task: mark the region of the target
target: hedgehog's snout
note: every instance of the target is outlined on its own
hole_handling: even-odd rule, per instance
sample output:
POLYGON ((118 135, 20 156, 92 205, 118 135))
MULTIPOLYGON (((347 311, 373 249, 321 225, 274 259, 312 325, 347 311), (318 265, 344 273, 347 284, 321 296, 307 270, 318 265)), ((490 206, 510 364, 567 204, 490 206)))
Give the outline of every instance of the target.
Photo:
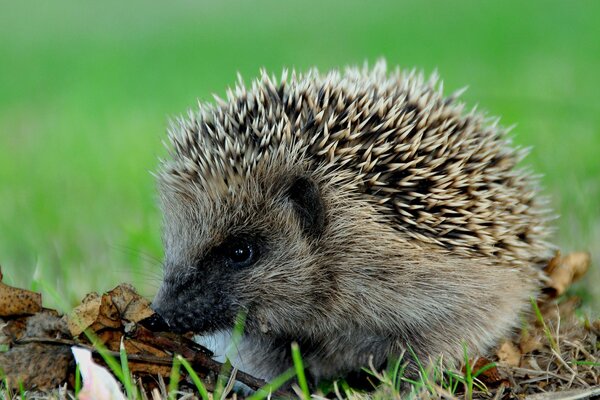
POLYGON ((204 333, 226 328, 233 324, 235 313, 232 306, 233 301, 229 290, 222 290, 229 283, 217 274, 202 274, 196 273, 184 276, 178 273, 176 269, 172 269, 165 277, 152 303, 152 308, 164 321, 170 331, 177 332, 185 332, 204 333))

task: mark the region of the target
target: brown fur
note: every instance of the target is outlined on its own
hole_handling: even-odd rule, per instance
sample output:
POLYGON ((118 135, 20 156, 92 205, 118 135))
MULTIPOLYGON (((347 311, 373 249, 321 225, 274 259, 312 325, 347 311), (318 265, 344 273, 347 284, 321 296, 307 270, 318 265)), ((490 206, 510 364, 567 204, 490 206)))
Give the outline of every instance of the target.
POLYGON ((159 174, 159 187, 164 214, 165 280, 153 304, 172 326, 208 334, 230 328, 239 310, 248 313, 245 334, 239 349, 239 361, 251 372, 268 379, 290 367, 289 344, 298 341, 310 373, 316 379, 337 377, 359 369, 373 356, 375 366, 411 347, 422 361, 443 354, 448 360, 459 358, 464 341, 471 352, 482 352, 518 323, 518 317, 536 288, 536 265, 548 255, 546 213, 540 208, 533 177, 514 167, 523 154, 511 147, 503 131, 475 112, 465 116, 453 97, 447 98, 419 76, 397 72, 387 77, 382 63, 372 71, 349 70, 343 77, 336 72, 323 77, 314 72, 277 84, 265 76, 247 92, 241 85, 216 107, 207 106, 172 128, 172 159, 165 161, 159 174), (248 268, 229 270, 211 251, 233 236, 259 238, 261 254, 257 262, 248 268), (317 187, 317 196, 307 195, 311 206, 299 207, 289 190, 299 176, 317 187), (323 225, 310 215, 323 206, 323 225))

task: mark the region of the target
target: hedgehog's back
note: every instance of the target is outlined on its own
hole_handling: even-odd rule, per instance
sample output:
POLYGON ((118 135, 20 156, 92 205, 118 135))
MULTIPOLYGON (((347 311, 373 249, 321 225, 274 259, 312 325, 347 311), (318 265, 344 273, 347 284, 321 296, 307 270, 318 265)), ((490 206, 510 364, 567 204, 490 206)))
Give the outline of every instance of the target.
POLYGON ((247 90, 241 82, 217 107, 203 106, 199 113, 179 122, 172 130, 173 160, 164 163, 162 176, 175 185, 185 179, 203 183, 207 175, 224 177, 224 186, 233 179, 248 175, 263 159, 280 157, 292 163, 299 153, 309 157, 314 168, 335 175, 340 168, 351 172, 358 195, 368 196, 381 211, 389 215, 399 231, 421 242, 436 244, 460 254, 494 256, 512 264, 538 263, 548 257, 551 247, 545 240, 549 232, 545 225, 549 215, 543 209, 535 177, 516 165, 527 153, 515 147, 497 122, 477 112, 463 113, 464 105, 456 101, 457 94, 445 98, 435 76, 426 82, 421 74, 396 71, 387 75, 384 62, 380 62, 371 70, 348 69, 343 75, 336 71, 321 76, 314 70, 305 75, 285 74, 279 83, 265 74, 247 90))

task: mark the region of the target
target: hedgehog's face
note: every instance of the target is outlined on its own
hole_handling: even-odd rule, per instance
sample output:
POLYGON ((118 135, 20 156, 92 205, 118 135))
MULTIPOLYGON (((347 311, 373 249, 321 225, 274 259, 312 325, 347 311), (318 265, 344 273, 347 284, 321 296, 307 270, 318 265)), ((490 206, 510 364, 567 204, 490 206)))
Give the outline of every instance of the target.
POLYGON ((314 179, 302 174, 281 172, 275 177, 255 177, 219 194, 198 189, 184 196, 166 188, 161 189, 164 223, 165 264, 164 280, 154 303, 155 310, 165 318, 172 328, 199 333, 231 328, 239 311, 247 313, 247 330, 259 330, 264 333, 282 328, 276 324, 286 324, 291 318, 300 322, 310 317, 315 302, 321 302, 330 290, 327 274, 323 269, 323 260, 327 252, 324 244, 328 228, 328 216, 327 203, 319 186, 314 179))

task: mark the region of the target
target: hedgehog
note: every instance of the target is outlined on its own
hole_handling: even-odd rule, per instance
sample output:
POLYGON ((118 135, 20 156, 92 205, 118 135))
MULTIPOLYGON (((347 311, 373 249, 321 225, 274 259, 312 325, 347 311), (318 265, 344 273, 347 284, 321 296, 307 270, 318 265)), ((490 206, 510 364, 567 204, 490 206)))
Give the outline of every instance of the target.
POLYGON ((347 376, 368 365, 382 369, 388 361, 410 353, 409 366, 434 360, 459 361, 465 345, 470 354, 483 354, 518 325, 520 315, 538 291, 541 267, 554 251, 548 240, 551 214, 539 189, 539 177, 519 164, 529 150, 513 145, 507 129, 477 109, 467 112, 457 92, 446 97, 436 73, 427 79, 421 71, 388 70, 383 60, 372 67, 351 67, 322 74, 315 69, 302 73, 283 71, 280 80, 265 72, 248 87, 238 75, 238 84, 213 104, 204 104, 173 122, 169 129, 169 153, 155 172, 163 218, 164 278, 152 305, 173 330, 195 332, 206 343, 224 343, 240 313, 246 317, 243 333, 235 352, 234 365, 267 381, 286 371, 292 364, 291 343, 298 343, 311 382, 347 376))

